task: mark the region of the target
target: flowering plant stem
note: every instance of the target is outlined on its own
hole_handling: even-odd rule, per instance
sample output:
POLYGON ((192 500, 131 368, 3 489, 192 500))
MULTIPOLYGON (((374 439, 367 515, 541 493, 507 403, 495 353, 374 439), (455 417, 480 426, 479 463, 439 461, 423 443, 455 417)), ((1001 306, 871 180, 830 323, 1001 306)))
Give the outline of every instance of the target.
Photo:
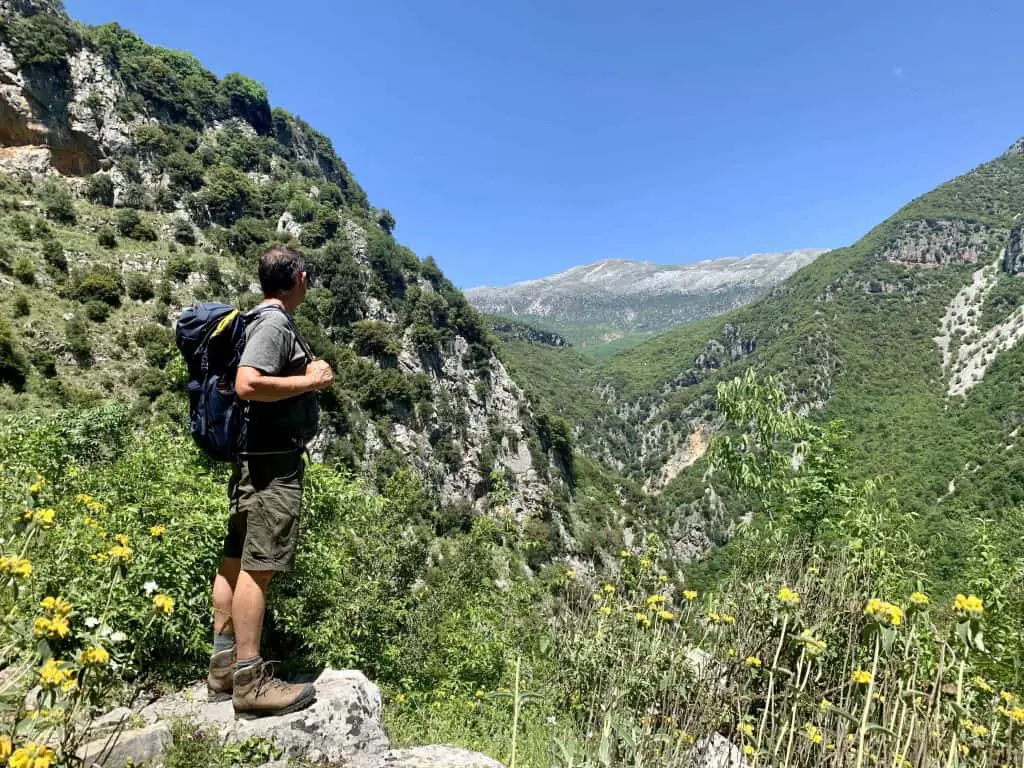
POLYGON ((881 645, 881 634, 876 632, 872 664, 871 675, 864 701, 860 724, 858 731, 858 744, 856 768, 862 768, 865 754, 865 743, 868 724, 879 661, 881 645))

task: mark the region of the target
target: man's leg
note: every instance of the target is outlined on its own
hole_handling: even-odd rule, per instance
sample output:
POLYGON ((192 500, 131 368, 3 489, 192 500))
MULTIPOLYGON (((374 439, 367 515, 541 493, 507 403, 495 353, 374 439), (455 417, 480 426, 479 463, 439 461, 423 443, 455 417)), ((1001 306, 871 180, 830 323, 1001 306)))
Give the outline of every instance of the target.
POLYGON ((214 613, 214 634, 229 635, 234 634, 232 615, 232 606, 235 588, 241 566, 241 558, 226 556, 222 558, 220 566, 214 580, 212 600, 214 613))
POLYGON ((237 575, 230 612, 236 638, 237 658, 241 661, 249 661, 259 659, 261 634, 266 604, 266 591, 274 571, 241 570, 237 575))

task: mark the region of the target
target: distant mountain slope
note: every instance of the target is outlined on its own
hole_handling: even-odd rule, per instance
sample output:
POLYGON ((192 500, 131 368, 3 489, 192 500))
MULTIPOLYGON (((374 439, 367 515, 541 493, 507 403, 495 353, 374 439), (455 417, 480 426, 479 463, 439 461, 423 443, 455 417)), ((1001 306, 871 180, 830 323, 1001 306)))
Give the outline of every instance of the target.
POLYGON ((528 319, 564 335, 576 344, 585 345, 604 343, 632 334, 650 335, 690 321, 716 315, 749 303, 825 252, 821 249, 804 249, 779 253, 761 253, 742 258, 726 258, 702 261, 694 264, 666 266, 632 260, 612 259, 573 268, 559 274, 502 287, 478 287, 465 292, 473 306, 486 313, 503 317, 528 319))
POLYGON ((997 527, 1005 510, 1024 503, 1024 461, 1020 440, 1024 425, 1024 237, 1024 142, 1018 142, 1006 153, 912 201, 851 246, 829 252, 759 300, 725 315, 676 328, 609 358, 582 365, 578 352, 505 342, 500 352, 522 383, 546 408, 573 423, 579 447, 591 457, 639 483, 680 517, 703 505, 710 540, 727 538, 731 516, 745 510, 734 505, 723 518, 719 487, 707 479, 704 451, 721 422, 716 410, 715 386, 752 368, 781 376, 793 406, 824 419, 841 419, 850 434, 845 458, 859 477, 885 476, 898 501, 916 514, 918 541, 934 555, 935 573, 951 580, 976 538, 984 534, 1019 546, 1019 532, 997 527), (980 528, 977 519, 992 520, 992 530, 980 528), (543 365, 526 362, 543 354, 543 365))

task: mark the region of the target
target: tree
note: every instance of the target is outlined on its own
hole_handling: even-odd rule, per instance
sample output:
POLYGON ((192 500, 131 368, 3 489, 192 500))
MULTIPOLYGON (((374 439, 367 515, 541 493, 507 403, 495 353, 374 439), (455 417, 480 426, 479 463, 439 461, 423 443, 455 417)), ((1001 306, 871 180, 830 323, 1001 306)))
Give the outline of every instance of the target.
POLYGON ((229 226, 250 211, 257 196, 256 189, 248 177, 240 171, 229 166, 222 165, 211 169, 207 184, 195 197, 195 206, 200 217, 221 225, 229 226))
POLYGON ((388 209, 382 209, 377 216, 377 223, 380 228, 385 234, 390 235, 392 234, 396 224, 394 217, 388 209))
POLYGON ((58 272, 65 273, 68 267, 66 256, 63 248, 56 239, 50 238, 43 241, 43 255, 45 263, 58 272))
POLYGON ((90 201, 96 204, 107 206, 113 206, 115 194, 114 184, 109 175, 102 173, 97 173, 90 177, 87 188, 87 196, 90 201))
POLYGON ((228 113, 232 116, 238 117, 248 122, 261 135, 268 135, 272 126, 272 119, 267 90, 263 85, 239 73, 230 73, 223 78, 219 85, 220 92, 227 101, 228 113))
POLYGON ((118 211, 117 218, 117 228, 121 235, 130 237, 134 231, 136 226, 142 221, 139 212, 131 208, 126 208, 118 211))
POLYGON ((140 272, 132 272, 126 277, 125 282, 126 291, 130 299, 138 301, 147 301, 153 298, 154 292, 152 282, 148 276, 140 272))
POLYGON ((173 237, 176 242, 183 245, 194 246, 196 243, 196 235, 191 223, 184 219, 175 219, 173 227, 173 237))
POLYGON ((48 218, 63 224, 76 224, 77 216, 71 196, 62 185, 53 182, 46 185, 42 191, 41 196, 48 218))
POLYGON ((120 305, 120 298, 123 291, 123 284, 119 273, 109 268, 99 266, 95 266, 83 275, 76 276, 76 284, 74 290, 75 298, 82 302, 99 301, 115 307, 120 305))

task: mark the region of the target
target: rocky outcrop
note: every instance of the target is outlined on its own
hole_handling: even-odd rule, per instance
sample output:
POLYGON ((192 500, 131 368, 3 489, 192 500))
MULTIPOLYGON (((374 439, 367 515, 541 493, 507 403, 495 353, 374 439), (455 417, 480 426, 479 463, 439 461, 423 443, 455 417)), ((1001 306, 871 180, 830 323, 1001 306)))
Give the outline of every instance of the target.
POLYGON ((49 166, 65 175, 87 175, 99 170, 104 160, 119 155, 130 147, 133 124, 126 123, 116 110, 116 104, 124 98, 123 88, 98 54, 86 49, 77 50, 61 65, 21 69, 10 48, 0 39, 0 147, 5 149, 6 167, 11 167, 12 158, 18 158, 23 170, 38 172, 41 147, 49 151, 49 166), (27 152, 34 159, 26 165, 24 157, 27 152))
POLYGON ((236 719, 231 702, 210 703, 206 701, 205 683, 157 700, 135 711, 125 708, 115 710, 97 721, 94 728, 96 738, 78 751, 84 765, 117 768, 158 758, 171 745, 170 723, 183 719, 192 723, 200 730, 214 729, 223 741, 238 742, 255 737, 272 742, 284 760, 300 759, 307 763, 321 763, 361 768, 501 768, 501 764, 483 755, 443 746, 422 747, 392 751, 381 720, 382 699, 379 689, 360 672, 327 669, 316 678, 317 701, 308 708, 292 714, 256 719, 236 719), (127 729, 129 723, 144 726, 127 729))
POLYGON ((1024 272, 1024 217, 1019 217, 1011 229, 1002 261, 1002 270, 1009 275, 1018 275, 1024 272))
POLYGON ((565 338, 556 333, 539 329, 525 323, 495 322, 492 327, 495 333, 503 340, 508 341, 512 340, 523 341, 538 345, 559 348, 563 348, 571 346, 565 338))
POLYGON ((999 232, 993 228, 980 223, 958 220, 926 219, 903 222, 896 233, 880 250, 880 256, 889 262, 914 267, 937 267, 960 264, 972 264, 985 257, 992 247, 999 232))

